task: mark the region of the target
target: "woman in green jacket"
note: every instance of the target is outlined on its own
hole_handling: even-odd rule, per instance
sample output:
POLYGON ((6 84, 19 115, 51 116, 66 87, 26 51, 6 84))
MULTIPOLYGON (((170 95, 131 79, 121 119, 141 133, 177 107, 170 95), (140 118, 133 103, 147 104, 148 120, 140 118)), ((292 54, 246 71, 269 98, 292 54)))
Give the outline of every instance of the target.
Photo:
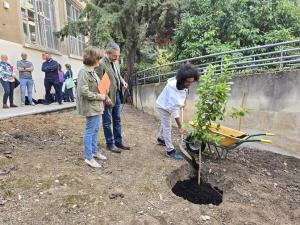
POLYGON ((100 49, 96 47, 91 46, 84 49, 83 56, 83 66, 80 70, 78 75, 77 96, 77 110, 79 114, 86 117, 86 123, 84 136, 83 140, 84 144, 85 162, 92 167, 98 168, 102 166, 93 158, 97 158, 102 160, 106 160, 106 157, 98 151, 98 135, 100 123, 100 115, 103 114, 104 106, 104 100, 106 104, 111 104, 111 100, 106 96, 99 93, 98 87, 100 80, 95 71, 95 69, 99 64, 99 60, 101 59, 102 53, 100 49))

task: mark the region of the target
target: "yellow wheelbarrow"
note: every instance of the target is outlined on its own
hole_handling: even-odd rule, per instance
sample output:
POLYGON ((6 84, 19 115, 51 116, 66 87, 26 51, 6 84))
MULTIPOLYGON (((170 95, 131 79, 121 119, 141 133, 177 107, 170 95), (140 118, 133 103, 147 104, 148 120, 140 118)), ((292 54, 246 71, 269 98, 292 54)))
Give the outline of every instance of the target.
MULTIPOLYGON (((250 135, 246 133, 236 130, 230 128, 225 126, 219 126, 215 123, 211 123, 210 132, 214 135, 216 135, 221 138, 220 142, 217 144, 210 143, 203 141, 200 143, 195 143, 193 139, 192 135, 188 135, 183 141, 186 145, 186 149, 180 148, 185 158, 189 161, 193 160, 193 164, 195 163, 196 155, 198 155, 200 151, 204 152, 206 149, 211 156, 216 153, 218 158, 222 159, 227 157, 228 152, 240 145, 244 143, 251 142, 258 142, 267 144, 273 142, 270 140, 257 138, 263 136, 275 136, 271 133, 259 133, 250 135)), ((193 122, 190 122, 190 125, 193 126, 193 122)))

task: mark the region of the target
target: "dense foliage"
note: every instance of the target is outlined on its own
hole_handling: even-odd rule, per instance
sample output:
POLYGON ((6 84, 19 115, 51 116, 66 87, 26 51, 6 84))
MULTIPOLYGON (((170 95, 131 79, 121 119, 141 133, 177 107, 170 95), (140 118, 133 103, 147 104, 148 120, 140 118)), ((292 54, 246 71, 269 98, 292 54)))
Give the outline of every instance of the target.
POLYGON ((300 0, 294 0, 177 0, 86 0, 86 7, 82 13, 79 21, 69 23, 62 30, 57 33, 60 37, 81 33, 87 36, 89 44, 104 47, 108 41, 113 40, 120 44, 125 62, 125 70, 129 81, 134 71, 134 64, 137 70, 148 66, 153 66, 180 59, 240 48, 300 38, 300 0))
POLYGON ((110 41, 116 41, 121 47, 125 61, 127 74, 132 74, 134 63, 143 59, 152 62, 156 60, 156 51, 152 43, 167 42, 174 33, 174 29, 178 19, 177 14, 178 4, 176 0, 141 0, 137 1, 133 0, 91 0, 86 2, 86 6, 80 17, 79 21, 68 23, 63 29, 57 33, 58 36, 63 37, 70 35, 84 34, 88 37, 89 43, 96 46, 103 47, 110 41))
POLYGON ((175 37, 176 45, 176 57, 180 59, 192 57, 234 49, 284 41, 299 38, 300 36, 300 1, 296 0, 203 0, 181 0, 182 8, 181 21, 176 31, 175 37))

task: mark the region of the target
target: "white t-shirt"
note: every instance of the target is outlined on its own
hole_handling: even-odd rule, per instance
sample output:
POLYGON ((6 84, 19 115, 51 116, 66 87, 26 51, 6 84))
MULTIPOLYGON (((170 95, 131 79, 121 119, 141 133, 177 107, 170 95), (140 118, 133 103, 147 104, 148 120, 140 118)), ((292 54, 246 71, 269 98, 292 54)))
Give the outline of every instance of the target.
POLYGON ((157 99, 156 104, 157 107, 167 111, 175 118, 179 118, 180 116, 180 108, 183 107, 186 99, 187 93, 187 89, 182 90, 178 90, 176 86, 177 82, 176 78, 174 77, 169 79, 168 78, 167 84, 157 99))

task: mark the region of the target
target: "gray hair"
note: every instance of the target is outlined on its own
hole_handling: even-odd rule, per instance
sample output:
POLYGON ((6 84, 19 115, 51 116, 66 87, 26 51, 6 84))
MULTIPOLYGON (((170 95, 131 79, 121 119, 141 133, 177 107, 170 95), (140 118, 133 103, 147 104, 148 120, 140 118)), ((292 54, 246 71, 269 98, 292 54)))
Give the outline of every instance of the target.
POLYGON ((118 44, 114 42, 109 42, 111 43, 108 43, 105 50, 107 51, 105 52, 113 52, 111 51, 116 50, 120 51, 120 48, 118 44))

